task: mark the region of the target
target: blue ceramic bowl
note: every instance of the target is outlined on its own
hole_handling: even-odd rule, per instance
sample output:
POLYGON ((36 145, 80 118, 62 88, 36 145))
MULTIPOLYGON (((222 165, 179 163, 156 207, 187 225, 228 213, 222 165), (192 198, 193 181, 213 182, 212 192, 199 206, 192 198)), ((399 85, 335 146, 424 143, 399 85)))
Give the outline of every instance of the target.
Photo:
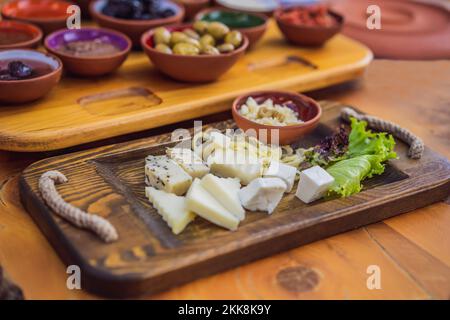
POLYGON ((44 44, 47 50, 60 58, 64 65, 65 70, 77 75, 86 76, 100 76, 114 71, 124 62, 132 46, 131 41, 127 36, 119 32, 113 30, 102 28, 83 28, 70 30, 66 29, 57 31, 49 35, 45 39, 44 44), (63 50, 64 46, 72 42, 96 41, 112 45, 117 48, 117 51, 111 53, 105 54, 88 55, 76 54, 63 50))

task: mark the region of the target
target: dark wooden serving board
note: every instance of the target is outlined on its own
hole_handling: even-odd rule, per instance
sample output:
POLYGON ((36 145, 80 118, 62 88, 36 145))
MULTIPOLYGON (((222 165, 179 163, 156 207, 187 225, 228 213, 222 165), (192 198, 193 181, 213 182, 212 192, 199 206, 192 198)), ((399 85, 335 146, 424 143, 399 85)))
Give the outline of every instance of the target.
MULTIPOLYGON (((144 197, 144 156, 151 154, 163 154, 165 147, 170 146, 170 133, 130 142, 107 146, 42 160, 30 166, 24 171, 20 181, 20 187, 22 202, 65 263, 80 265, 82 272, 82 287, 92 292, 111 297, 126 297, 156 292, 291 248, 394 216, 432 203, 448 197, 450 187, 450 162, 427 148, 421 160, 412 160, 406 157, 407 146, 398 140, 396 149, 400 159, 390 161, 384 174, 366 181, 362 192, 347 198, 330 200, 320 200, 308 205, 304 204, 292 194, 286 196, 272 215, 250 211, 236 232, 231 232, 217 227, 199 217, 179 235, 173 235, 165 223, 144 197), (69 178, 69 183, 57 186, 64 199, 74 205, 90 212, 104 216, 117 228, 120 238, 116 243, 105 244, 90 232, 76 228, 58 217, 45 205, 38 191, 37 184, 40 175, 49 170, 59 170, 69 178)), ((315 143, 338 127, 340 106, 334 103, 324 102, 322 106, 324 111, 320 126, 300 144, 308 146, 315 143)), ((232 121, 212 124, 221 130, 235 125, 232 121)))

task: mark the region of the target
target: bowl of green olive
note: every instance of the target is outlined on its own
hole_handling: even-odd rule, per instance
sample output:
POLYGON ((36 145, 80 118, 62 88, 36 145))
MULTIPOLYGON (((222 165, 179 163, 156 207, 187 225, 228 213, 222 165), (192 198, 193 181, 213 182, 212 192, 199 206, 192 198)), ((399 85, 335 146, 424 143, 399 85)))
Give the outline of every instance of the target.
POLYGON ((249 43, 248 38, 240 32, 236 30, 231 30, 225 24, 218 22, 197 21, 192 24, 178 24, 155 28, 148 31, 142 35, 141 42, 143 49, 155 67, 164 74, 176 80, 187 82, 210 82, 217 79, 231 68, 245 52, 249 43))

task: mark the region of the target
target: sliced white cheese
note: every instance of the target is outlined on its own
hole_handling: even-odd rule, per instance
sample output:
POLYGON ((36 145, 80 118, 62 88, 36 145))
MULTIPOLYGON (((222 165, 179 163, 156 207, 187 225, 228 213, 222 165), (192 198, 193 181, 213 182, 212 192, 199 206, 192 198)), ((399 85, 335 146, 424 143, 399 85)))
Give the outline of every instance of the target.
POLYGON ((270 214, 273 212, 282 198, 286 188, 286 183, 282 180, 278 178, 257 178, 248 185, 240 190, 238 194, 242 205, 247 209, 254 211, 266 211, 270 214))
POLYGON ((220 204, 211 194, 202 187, 200 179, 195 178, 186 196, 187 209, 194 212, 203 218, 219 226, 232 230, 236 230, 240 220, 237 218, 220 204))
POLYGON ((239 220, 243 220, 245 217, 245 211, 240 202, 238 195, 241 186, 238 178, 222 178, 215 176, 212 174, 208 174, 202 178, 201 183, 202 187, 206 190, 225 208, 231 213, 236 216, 239 220))
POLYGON ((162 190, 179 195, 183 195, 189 188, 192 182, 192 177, 183 170, 177 163, 165 156, 153 156, 149 155, 146 159, 145 171, 147 184, 157 189, 162 190))
POLYGON ((228 149, 226 150, 217 150, 214 154, 209 157, 207 162, 210 167, 211 173, 224 177, 238 178, 243 185, 246 185, 256 178, 261 177, 262 173, 262 165, 257 157, 253 157, 228 149))
POLYGON ((295 167, 281 163, 277 161, 272 161, 269 167, 264 174, 264 177, 277 177, 281 179, 286 183, 287 187, 286 192, 290 192, 292 190, 295 180, 297 170, 295 167))
POLYGON ((304 170, 300 173, 300 178, 296 192, 296 196, 305 203, 309 203, 318 199, 326 195, 328 190, 334 181, 334 178, 325 170, 319 166, 315 166, 304 170))
POLYGON ((209 167, 204 164, 201 158, 190 149, 184 148, 168 148, 166 152, 168 156, 186 171, 191 177, 196 178, 200 178, 209 173, 209 167))
POLYGON ((178 234, 183 231, 188 224, 195 218, 195 214, 187 209, 186 202, 186 198, 170 193, 164 191, 158 190, 152 187, 146 187, 145 192, 147 197, 157 211, 167 223, 172 230, 173 234, 178 234))
POLYGON ((225 149, 230 147, 231 145, 231 138, 222 133, 221 133, 217 131, 211 131, 208 136, 208 141, 212 142, 216 147, 216 148, 220 148, 225 149))

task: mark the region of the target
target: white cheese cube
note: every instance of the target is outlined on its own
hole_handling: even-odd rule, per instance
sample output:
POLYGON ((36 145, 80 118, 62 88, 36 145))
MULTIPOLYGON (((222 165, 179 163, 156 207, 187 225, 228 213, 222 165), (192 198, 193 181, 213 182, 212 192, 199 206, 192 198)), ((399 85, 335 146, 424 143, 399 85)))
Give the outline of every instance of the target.
POLYGON ((236 216, 239 220, 243 220, 245 217, 245 211, 240 202, 238 194, 241 186, 238 178, 222 178, 215 176, 212 174, 208 174, 203 177, 201 181, 202 187, 206 190, 225 208, 231 213, 236 216))
POLYGON ((178 196, 174 194, 159 190, 152 187, 146 187, 145 192, 147 197, 157 211, 167 223, 172 230, 173 234, 178 234, 185 229, 186 226, 195 218, 195 214, 187 209, 186 202, 186 198, 178 196))
POLYGON ((318 199, 326 195, 327 191, 334 182, 334 178, 325 170, 319 166, 315 166, 304 170, 300 173, 300 178, 296 192, 296 196, 305 203, 309 203, 318 199))
POLYGON ((281 163, 277 161, 271 161, 269 168, 265 171, 264 177, 277 177, 281 179, 286 183, 287 187, 286 192, 290 192, 292 190, 295 180, 297 170, 295 167, 281 163))
POLYGON ((166 151, 168 156, 187 172, 191 177, 196 178, 200 178, 209 173, 209 167, 204 164, 201 158, 190 149, 184 148, 168 148, 166 151))
POLYGON ((225 149, 230 147, 232 139, 224 134, 217 131, 211 131, 209 134, 209 136, 208 141, 212 142, 215 147, 225 149))
POLYGON ((183 195, 189 188, 192 182, 192 177, 185 172, 177 163, 165 156, 148 156, 146 159, 145 171, 146 177, 146 183, 154 188, 179 195, 183 195))
POLYGON ((278 178, 257 178, 248 185, 240 190, 238 194, 242 205, 247 209, 254 211, 266 211, 270 214, 273 212, 282 198, 286 188, 286 183, 282 180, 278 178))
POLYGON ((208 158, 208 164, 211 172, 222 177, 238 178, 243 185, 246 185, 256 178, 261 177, 262 173, 262 165, 258 158, 248 156, 229 149, 227 150, 221 150, 216 152, 208 158))
POLYGON ((202 187, 201 182, 197 177, 192 184, 186 195, 187 205, 187 209, 194 212, 203 218, 215 224, 230 230, 236 230, 240 220, 237 218, 220 204, 211 194, 202 187))

